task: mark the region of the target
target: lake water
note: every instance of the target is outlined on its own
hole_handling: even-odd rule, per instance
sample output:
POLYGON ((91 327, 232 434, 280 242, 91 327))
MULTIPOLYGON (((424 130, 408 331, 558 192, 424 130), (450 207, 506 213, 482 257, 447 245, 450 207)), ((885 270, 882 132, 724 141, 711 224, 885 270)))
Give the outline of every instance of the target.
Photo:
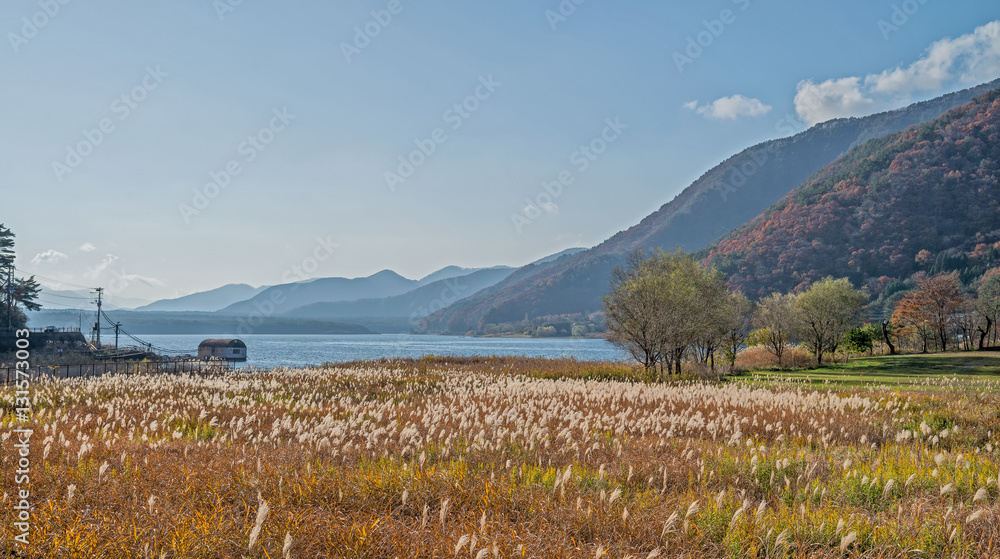
MULTIPOLYGON (((625 360, 626 355, 603 339, 486 338, 399 334, 378 335, 252 335, 240 336, 248 348, 247 366, 265 368, 280 366, 301 366, 344 361, 376 359, 390 357, 419 357, 430 354, 456 356, 484 356, 573 357, 579 360, 625 360)), ((195 354, 199 343, 206 338, 225 338, 229 336, 187 335, 142 335, 138 337, 158 347, 195 354)))

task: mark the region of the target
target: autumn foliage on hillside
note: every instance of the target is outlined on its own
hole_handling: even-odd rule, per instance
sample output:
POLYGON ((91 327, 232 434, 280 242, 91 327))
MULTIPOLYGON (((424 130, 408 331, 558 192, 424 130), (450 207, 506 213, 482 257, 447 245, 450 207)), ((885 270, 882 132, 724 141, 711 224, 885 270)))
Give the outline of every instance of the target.
POLYGON ((706 260, 727 274, 731 286, 753 296, 796 290, 826 275, 846 276, 856 285, 867 285, 874 296, 894 279, 905 279, 918 272, 938 273, 956 270, 966 283, 1000 261, 1000 90, 993 90, 967 105, 949 111, 937 119, 861 145, 816 174, 769 209, 710 248, 706 260))

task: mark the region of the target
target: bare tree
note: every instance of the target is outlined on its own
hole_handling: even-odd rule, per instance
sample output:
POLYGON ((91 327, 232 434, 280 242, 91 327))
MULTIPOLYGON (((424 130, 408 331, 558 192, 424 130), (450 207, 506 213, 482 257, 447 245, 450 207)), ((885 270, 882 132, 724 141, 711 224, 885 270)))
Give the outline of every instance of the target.
POLYGON ((772 293, 761 301, 754 315, 752 323, 755 329, 748 341, 753 345, 762 345, 776 357, 780 366, 793 327, 794 317, 794 296, 786 294, 772 293))
POLYGON ((659 308, 654 278, 641 250, 629 254, 625 267, 619 266, 612 271, 610 293, 604 297, 603 304, 609 332, 608 341, 630 354, 648 370, 653 368, 659 360, 660 335, 658 331, 657 312, 659 308))
POLYGON ((728 363, 730 372, 734 370, 737 355, 746 343, 751 330, 754 307, 753 303, 740 292, 730 294, 728 303, 729 313, 722 325, 723 331, 720 348, 728 363))
POLYGON ((648 369, 652 369, 658 364, 671 373, 680 374, 684 357, 693 353, 701 356, 700 360, 714 365, 714 357, 725 332, 728 319, 730 295, 721 272, 703 266, 689 255, 679 252, 657 252, 646 259, 641 252, 632 253, 624 267, 616 268, 612 274, 611 291, 603 300, 610 333, 609 341, 625 350, 648 369))
POLYGON ((1000 269, 993 269, 982 277, 978 290, 976 304, 976 310, 981 317, 977 329, 979 334, 978 349, 983 350, 992 330, 994 342, 990 345, 996 345, 997 325, 1000 318, 1000 269))

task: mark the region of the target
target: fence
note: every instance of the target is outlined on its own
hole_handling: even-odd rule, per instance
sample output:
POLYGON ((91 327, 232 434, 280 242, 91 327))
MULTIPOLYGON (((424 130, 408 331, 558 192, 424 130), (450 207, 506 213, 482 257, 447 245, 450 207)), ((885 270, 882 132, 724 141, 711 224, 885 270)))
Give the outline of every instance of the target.
MULTIPOLYGON (((232 369, 236 361, 113 361, 88 364, 32 367, 29 371, 29 375, 32 380, 44 378, 64 379, 75 378, 87 378, 113 374, 131 375, 201 373, 205 374, 222 372, 232 369)), ((1 367, 0 372, 0 380, 5 384, 12 384, 18 380, 18 372, 15 367, 1 367)))

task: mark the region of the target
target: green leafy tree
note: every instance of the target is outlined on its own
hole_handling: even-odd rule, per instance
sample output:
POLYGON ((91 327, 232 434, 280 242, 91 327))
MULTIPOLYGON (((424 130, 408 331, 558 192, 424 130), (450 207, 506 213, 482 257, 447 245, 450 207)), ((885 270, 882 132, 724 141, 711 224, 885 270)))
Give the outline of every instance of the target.
POLYGON ((0 223, 0 283, 3 287, 2 302, 0 309, 0 328, 16 329, 24 327, 27 323, 27 317, 19 306, 32 311, 39 310, 42 306, 36 301, 41 289, 34 276, 27 278, 18 278, 13 275, 15 261, 14 242, 15 236, 13 232, 0 223))
POLYGON ((824 353, 835 353, 844 336, 856 323, 861 310, 868 301, 868 296, 853 287, 848 279, 827 277, 814 283, 805 291, 794 297, 794 327, 798 337, 809 345, 816 357, 817 365, 822 365, 824 353))
POLYGON ((872 324, 866 324, 862 326, 857 326, 851 329, 845 334, 844 343, 846 349, 850 354, 872 353, 874 349, 874 344, 876 340, 881 338, 882 334, 880 327, 872 324))

